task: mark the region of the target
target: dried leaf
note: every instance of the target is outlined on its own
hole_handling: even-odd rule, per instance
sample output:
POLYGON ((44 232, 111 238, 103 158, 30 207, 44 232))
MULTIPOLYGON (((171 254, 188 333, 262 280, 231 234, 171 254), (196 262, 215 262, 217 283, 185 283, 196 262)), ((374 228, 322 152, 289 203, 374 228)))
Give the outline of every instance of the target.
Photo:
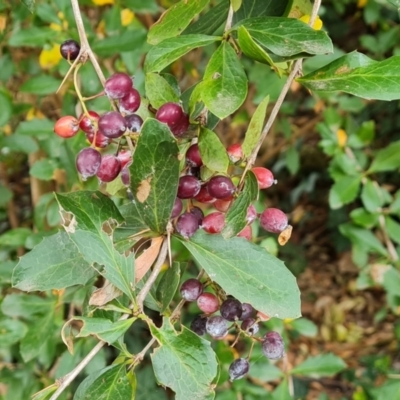
POLYGON ((293 227, 290 225, 288 225, 286 229, 281 232, 278 238, 278 241, 281 246, 283 246, 287 243, 291 236, 293 227))
POLYGON ((94 291, 91 296, 89 301, 89 305, 94 306, 102 306, 121 295, 122 293, 119 289, 115 287, 112 283, 107 280, 104 285, 100 288, 94 291))
POLYGON ((136 283, 141 280, 151 267, 157 257, 162 243, 164 239, 162 236, 154 238, 153 237, 150 247, 143 252, 135 261, 135 266, 136 270, 135 271, 136 283))

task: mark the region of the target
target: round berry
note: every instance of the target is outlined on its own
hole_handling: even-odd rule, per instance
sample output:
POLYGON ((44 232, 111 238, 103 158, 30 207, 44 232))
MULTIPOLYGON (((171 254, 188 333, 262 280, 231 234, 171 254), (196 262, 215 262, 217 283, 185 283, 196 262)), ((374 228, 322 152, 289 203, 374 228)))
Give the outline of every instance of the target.
POLYGON ((54 128, 54 132, 59 136, 63 138, 68 138, 72 137, 76 135, 79 129, 79 122, 75 117, 71 116, 64 116, 62 117, 56 121, 54 128))
POLYGON ((121 169, 125 167, 125 166, 129 166, 132 162, 132 154, 130 150, 122 150, 118 153, 117 157, 119 160, 121 164, 121 169))
POLYGON ((242 148, 243 147, 239 144, 231 144, 227 149, 228 156, 230 160, 232 163, 236 163, 242 159, 243 159, 244 155, 242 148))
POLYGON ((250 225, 247 225, 242 231, 237 234, 238 237, 243 237, 249 241, 253 240, 252 239, 252 229, 250 225))
POLYGON ((180 289, 181 297, 186 301, 191 302, 196 301, 203 291, 203 286, 201 282, 198 280, 193 278, 187 280, 182 284, 180 289))
POLYGON ((214 204, 213 204, 215 208, 219 211, 224 213, 227 212, 232 202, 231 200, 222 200, 218 199, 220 200, 216 200, 214 204))
POLYGON ((199 315, 195 317, 190 326, 190 329, 195 333, 200 336, 204 335, 206 333, 206 329, 207 317, 206 317, 199 315))
POLYGON ((129 167, 125 166, 125 167, 121 169, 121 171, 120 175, 122 183, 126 186, 130 186, 130 172, 129 167))
POLYGON ((236 299, 232 298, 228 298, 228 299, 224 301, 221 305, 220 312, 222 317, 229 321, 234 321, 240 319, 242 314, 242 306, 241 302, 236 299))
POLYGON ((201 187, 201 184, 199 180, 195 177, 188 175, 187 175, 180 177, 179 182, 177 196, 178 197, 182 199, 187 199, 195 197, 199 192, 201 187))
POLYGON ((242 303, 242 313, 241 320, 243 320, 251 318, 254 316, 255 312, 254 308, 248 303, 242 303))
POLYGON ((186 212, 179 216, 176 223, 176 231, 182 236, 187 239, 188 238, 194 235, 194 233, 198 230, 199 226, 198 218, 194 215, 188 212, 186 212))
POLYGON ((213 234, 220 233, 223 229, 225 225, 225 216, 223 213, 219 212, 213 212, 204 217, 201 227, 202 228, 208 233, 213 234))
POLYGON ((204 218, 204 214, 202 210, 198 207, 193 207, 190 209, 190 213, 194 215, 197 219, 200 226, 202 223, 204 218))
POLYGON ((199 192, 195 197, 195 200, 201 203, 206 204, 210 204, 216 202, 216 199, 209 194, 207 189, 207 185, 202 185, 199 192))
POLYGON ((93 148, 85 148, 81 150, 78 154, 76 158, 76 167, 78 171, 82 176, 82 179, 85 180, 89 177, 96 175, 101 163, 101 159, 102 159, 101 155, 98 151, 93 148))
POLYGON ((219 309, 219 303, 218 299, 215 295, 211 293, 205 292, 200 295, 197 299, 197 304, 200 310, 207 314, 211 314, 215 312, 219 309))
POLYGON ((209 182, 207 183, 207 187, 209 194, 213 197, 217 199, 230 199, 235 191, 235 187, 232 181, 229 177, 223 176, 216 176, 211 178, 209 182))
POLYGON ((261 167, 253 167, 252 170, 256 177, 258 182, 259 189, 264 189, 269 187, 276 183, 276 181, 272 173, 269 169, 261 167))
POLYGON ((257 216, 257 212, 254 206, 254 205, 251 204, 248 208, 247 211, 246 220, 249 225, 253 223, 256 220, 257 216))
POLYGON ((79 124, 80 129, 87 134, 94 134, 97 129, 97 122, 100 118, 99 114, 94 111, 88 111, 89 116, 82 114, 79 119, 80 123, 79 124))
POLYGON ((98 133, 85 133, 87 139, 90 143, 95 145, 97 147, 102 148, 106 147, 110 144, 111 140, 111 139, 105 136, 99 131, 96 132, 98 133))
POLYGON ((188 129, 190 124, 188 115, 184 113, 180 120, 177 123, 170 127, 171 131, 172 132, 174 136, 179 137, 183 136, 184 134, 188 129))
POLYGON ((171 218, 175 218, 181 214, 183 208, 183 204, 181 199, 177 198, 175 200, 171 214, 171 218))
POLYGON ((247 332, 251 336, 256 334, 259 330, 259 326, 255 319, 253 318, 244 319, 241 325, 241 329, 247 332))
POLYGON ((199 167, 203 165, 202 159, 200 153, 198 144, 196 143, 189 147, 189 148, 186 153, 186 162, 189 166, 194 167, 199 167))
POLYGON ((230 381, 241 379, 242 377, 248 373, 249 369, 249 363, 247 360, 243 358, 239 358, 232 362, 229 368, 229 373, 230 381))
POLYGON ((124 117, 125 119, 126 125, 128 130, 132 132, 139 132, 141 129, 142 124, 143 126, 143 120, 139 115, 135 114, 131 114, 124 117))
POLYGON ((131 88, 127 94, 119 100, 119 107, 120 111, 124 113, 129 114, 133 113, 138 110, 140 105, 141 101, 140 93, 135 89, 131 88))
POLYGON ((274 208, 267 208, 260 216, 260 223, 263 229, 269 232, 274 233, 281 233, 288 225, 288 219, 285 213, 278 209, 274 208))
POLYGON ((166 123, 170 128, 176 125, 181 119, 183 115, 183 111, 181 106, 180 105, 176 103, 168 102, 161 106, 154 117, 161 122, 166 123))
POLYGON ((121 99, 128 94, 132 87, 132 80, 130 76, 125 73, 118 72, 113 74, 112 76, 107 79, 104 86, 106 95, 111 99, 121 99))
POLYGON ((119 113, 114 111, 109 111, 111 112, 107 112, 101 116, 98 122, 98 126, 103 135, 109 138, 118 138, 123 135, 127 128, 126 122, 123 116, 119 113))
POLYGON ((281 359, 284 355, 284 344, 283 339, 279 333, 272 331, 264 335, 262 339, 262 351, 264 355, 268 358, 272 360, 281 359))
POLYGON ((117 177, 121 170, 121 164, 119 160, 115 155, 107 154, 102 157, 101 163, 99 168, 96 174, 101 182, 111 182, 117 177))
POLYGON ((222 317, 220 316, 212 316, 207 319, 206 326, 206 332, 215 339, 221 339, 227 335, 228 331, 228 324, 226 320, 222 317))
POLYGON ((61 54, 64 59, 72 61, 76 59, 79 55, 80 51, 80 47, 79 43, 74 40, 70 39, 63 42, 60 46, 60 52, 61 54))

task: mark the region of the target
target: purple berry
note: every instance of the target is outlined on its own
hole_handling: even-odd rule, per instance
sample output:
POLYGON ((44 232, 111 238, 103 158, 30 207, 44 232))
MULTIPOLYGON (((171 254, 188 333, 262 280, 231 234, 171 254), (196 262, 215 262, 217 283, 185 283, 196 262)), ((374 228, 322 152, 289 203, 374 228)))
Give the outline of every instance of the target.
POLYGON ((130 76, 125 73, 115 73, 105 81, 105 92, 107 96, 111 99, 121 99, 128 94, 132 87, 132 80, 130 76))
POLYGON ((242 311, 241 320, 243 321, 246 319, 252 318, 254 316, 255 312, 254 308, 248 303, 242 303, 242 311))
POLYGON ((120 99, 119 104, 119 108, 121 112, 128 114, 135 113, 133 112, 137 111, 140 105, 141 101, 140 93, 135 89, 131 88, 127 94, 122 98, 120 99))
POLYGON ((198 194, 195 196, 195 200, 201 203, 208 204, 210 204, 216 202, 216 199, 209 194, 208 192, 207 185, 203 185, 200 190, 198 194))
POLYGON ((121 170, 121 164, 119 160, 116 156, 109 154, 102 156, 101 164, 96 174, 101 182, 111 182, 117 177, 121 170))
POLYGON ((223 176, 216 176, 211 178, 207 185, 208 192, 211 196, 217 199, 227 199, 231 198, 235 191, 235 187, 232 181, 229 177, 223 176))
POLYGON ((230 381, 241 379, 242 377, 248 373, 249 369, 249 363, 246 359, 242 358, 239 358, 232 362, 232 363, 229 368, 229 373, 230 381))
POLYGON ((86 115, 82 114, 79 119, 80 123, 79 124, 80 129, 87 134, 94 134, 96 130, 96 125, 95 127, 94 121, 98 121, 100 117, 95 111, 88 111, 90 118, 86 115))
POLYGON ((190 329, 195 333, 200 336, 204 335, 206 333, 206 329, 207 317, 206 317, 199 315, 195 317, 190 326, 190 329))
POLYGON ((185 281, 182 285, 180 289, 181 297, 185 300, 189 302, 191 302, 196 301, 203 291, 203 286, 201 282, 198 280, 193 278, 185 281))
POLYGON ((125 119, 126 125, 128 130, 129 130, 132 132, 139 132, 143 123, 143 120, 139 115, 135 114, 131 114, 124 117, 125 119))
POLYGON ((118 138, 123 135, 127 128, 126 122, 123 116, 119 112, 111 111, 106 113, 101 116, 98 122, 98 126, 103 135, 109 138, 118 138))
POLYGON ((161 106, 157 112, 155 118, 161 122, 165 123, 171 128, 178 123, 181 119, 183 115, 183 111, 181 106, 179 104, 175 103, 168 102, 161 106))
POLYGON ((78 56, 80 52, 80 45, 74 40, 70 39, 63 42, 60 46, 60 52, 63 58, 71 61, 75 60, 78 56))
POLYGON ((288 225, 288 219, 285 213, 278 209, 274 208, 268 208, 260 215, 260 223, 263 229, 269 232, 276 233, 281 233, 288 225))
POLYGON ((172 219, 175 218, 181 214, 183 208, 183 204, 181 200, 182 199, 176 198, 175 200, 171 214, 171 217, 172 219))
POLYGON ((220 233, 223 229, 225 225, 225 216, 223 213, 219 212, 213 212, 204 217, 201 227, 203 229, 208 233, 213 234, 220 233))
POLYGON ((130 171, 128 166, 125 166, 125 167, 121 169, 121 171, 120 175, 122 183, 126 186, 130 186, 130 171))
POLYGON ((194 167, 199 167, 203 165, 202 159, 200 153, 198 144, 196 143, 189 147, 189 148, 186 153, 186 162, 189 166, 194 167))
POLYGON ((221 306, 220 311, 222 317, 229 321, 234 321, 240 319, 240 318, 242 314, 242 306, 241 302, 236 299, 232 298, 229 298, 223 302, 221 306))
POLYGON ((255 334, 259 331, 259 326, 255 319, 253 318, 248 318, 243 321, 241 325, 241 329, 247 332, 251 336, 255 334))
POLYGON ((251 204, 248 208, 247 211, 246 220, 249 225, 253 223, 256 220, 257 216, 257 212, 254 206, 254 205, 251 204))
POLYGON ((264 335, 262 339, 262 351, 264 355, 268 358, 272 360, 281 359, 284 355, 284 344, 283 339, 279 333, 272 331, 264 335))
POLYGON ((186 239, 194 235, 194 234, 198 229, 199 228, 199 224, 198 220, 196 216, 190 213, 186 212, 179 216, 176 223, 176 231, 186 239))
POLYGON ((182 199, 187 199, 195 197, 199 192, 201 187, 201 184, 199 180, 195 177, 188 175, 187 175, 180 177, 179 182, 177 196, 178 197, 182 199))
POLYGON ((200 310, 207 314, 211 314, 215 312, 219 309, 219 303, 218 299, 215 295, 211 293, 205 292, 200 295, 197 299, 197 304, 200 310))
POLYGON ((190 209, 190 213, 194 215, 197 219, 200 226, 202 223, 204 218, 204 214, 202 210, 198 207, 195 207, 195 206, 190 209))
POLYGON ((220 316, 212 316, 207 319, 206 326, 206 332, 215 339, 221 339, 227 335, 228 331, 228 324, 226 320, 222 317, 220 316))
POLYGON ((190 124, 188 115, 184 113, 180 120, 175 124, 170 127, 171 131, 172 132, 174 136, 179 137, 183 136, 183 135, 188 129, 190 124))
POLYGON ((101 163, 101 159, 102 159, 101 155, 98 151, 93 148, 89 147, 90 148, 85 148, 81 150, 78 154, 76 158, 76 167, 78 171, 82 176, 82 179, 85 180, 89 177, 96 175, 96 174, 99 169, 101 163))

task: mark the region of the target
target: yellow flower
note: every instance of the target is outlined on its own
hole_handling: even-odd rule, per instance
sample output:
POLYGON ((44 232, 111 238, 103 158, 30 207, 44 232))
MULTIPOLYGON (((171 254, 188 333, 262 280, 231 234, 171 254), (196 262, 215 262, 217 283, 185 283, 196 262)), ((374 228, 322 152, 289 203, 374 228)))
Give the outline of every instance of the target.
POLYGON ((49 49, 43 49, 39 57, 39 63, 42 69, 48 69, 54 66, 58 65, 62 57, 60 53, 59 45, 55 44, 54 46, 49 49))
POLYGON ((115 2, 115 0, 92 0, 93 3, 100 6, 107 5, 113 5, 115 2))
POLYGON ((342 147, 344 147, 346 145, 347 141, 347 134, 345 130, 341 129, 339 129, 336 134, 339 146, 342 147))
MULTIPOLYGON (((313 25, 313 29, 316 30, 321 30, 323 25, 323 23, 319 16, 318 15, 313 25)), ((307 24, 309 23, 311 16, 307 14, 306 14, 302 16, 299 20, 307 24)))
POLYGON ((121 12, 121 22, 122 26, 127 26, 134 20, 135 16, 135 15, 131 10, 127 9, 123 9, 121 12))
POLYGON ((357 5, 358 8, 364 8, 368 2, 368 0, 358 0, 357 5))

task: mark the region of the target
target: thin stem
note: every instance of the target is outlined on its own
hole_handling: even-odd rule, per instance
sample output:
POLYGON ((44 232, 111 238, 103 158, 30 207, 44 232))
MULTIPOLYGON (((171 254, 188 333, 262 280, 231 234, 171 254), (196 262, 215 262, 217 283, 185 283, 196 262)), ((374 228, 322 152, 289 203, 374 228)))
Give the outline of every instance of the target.
POLYGON ((231 2, 230 1, 230 5, 227 19, 224 31, 226 32, 230 30, 232 25, 233 16, 234 12, 233 7, 231 2))
POLYGON ((143 304, 146 297, 160 272, 167 255, 168 246, 168 242, 164 237, 164 240, 157 259, 152 271, 149 277, 137 296, 137 303, 139 310, 143 310, 143 304))
POLYGON ((396 249, 387 232, 385 218, 383 214, 382 213, 379 217, 379 222, 380 226, 383 236, 386 247, 391 258, 394 262, 395 262, 399 261, 399 257, 397 253, 396 249))
POLYGON ((78 72, 82 64, 78 64, 75 68, 74 73, 74 77, 73 75, 74 81, 74 85, 76 93, 83 109, 84 114, 89 118, 91 118, 84 101, 81 93, 80 90, 78 82, 78 72))

